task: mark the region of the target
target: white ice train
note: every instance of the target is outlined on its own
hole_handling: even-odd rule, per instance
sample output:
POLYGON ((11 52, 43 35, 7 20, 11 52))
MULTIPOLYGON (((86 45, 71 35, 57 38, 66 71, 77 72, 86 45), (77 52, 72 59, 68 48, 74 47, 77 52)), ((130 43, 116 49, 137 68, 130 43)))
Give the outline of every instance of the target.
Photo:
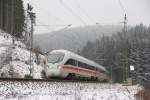
POLYGON ((46 57, 47 59, 45 65, 45 69, 44 67, 45 73, 47 78, 55 78, 53 77, 62 78, 80 78, 100 80, 108 80, 107 74, 107 70, 105 68, 98 64, 81 56, 66 50, 54 50, 50 52, 49 51, 46 57))

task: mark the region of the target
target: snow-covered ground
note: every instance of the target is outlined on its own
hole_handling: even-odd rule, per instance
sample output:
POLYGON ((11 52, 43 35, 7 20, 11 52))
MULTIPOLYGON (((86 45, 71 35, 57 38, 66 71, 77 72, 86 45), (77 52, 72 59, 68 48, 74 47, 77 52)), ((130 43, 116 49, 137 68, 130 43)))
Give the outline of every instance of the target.
POLYGON ((0 76, 3 77, 8 77, 23 78, 26 76, 24 75, 29 75, 32 67, 32 72, 34 73, 33 76, 35 78, 41 78, 41 73, 43 69, 44 68, 40 65, 37 65, 36 62, 36 58, 35 53, 32 53, 31 51, 32 58, 31 58, 32 60, 30 64, 30 51, 26 49, 26 46, 21 41, 17 41, 17 39, 15 39, 15 43, 16 44, 12 45, 12 37, 11 35, 4 32, 0 30, 0 76), (29 65, 33 64, 32 65, 32 66, 29 65))
POLYGON ((141 89, 138 85, 132 86, 123 86, 120 84, 112 84, 94 83, 78 83, 64 82, 66 83, 58 82, 32 82, 0 82, 0 100, 135 100, 134 95, 140 89, 141 89))

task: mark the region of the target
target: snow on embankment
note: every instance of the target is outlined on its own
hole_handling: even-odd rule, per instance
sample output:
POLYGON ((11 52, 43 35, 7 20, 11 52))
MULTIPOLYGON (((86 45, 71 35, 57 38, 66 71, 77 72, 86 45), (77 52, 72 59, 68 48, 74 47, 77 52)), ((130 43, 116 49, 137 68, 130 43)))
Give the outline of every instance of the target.
POLYGON ((8 77, 19 78, 23 78, 26 76, 24 75, 29 75, 32 69, 33 74, 33 78, 41 78, 41 72, 43 69, 44 68, 40 65, 37 65, 36 62, 36 58, 35 53, 31 53, 32 57, 32 61, 30 61, 30 51, 26 49, 26 47, 21 41, 17 41, 17 39, 15 39, 15 43, 16 44, 12 45, 12 36, 4 32, 3 33, 0 29, 0 77, 8 77), (32 66, 29 65, 32 64, 32 66))
POLYGON ((135 95, 140 89, 141 88, 137 85, 133 86, 123 86, 120 84, 111 84, 93 83, 82 83, 68 82, 62 83, 64 82, 0 82, 0 99, 7 100, 38 100, 36 99, 41 100, 135 100, 134 94, 135 95))
MULTIPOLYGON (((1 30, 0 31, 0 47, 4 46, 8 46, 12 45, 12 41, 13 37, 9 34, 8 34, 5 32, 1 30)), ((15 45, 17 46, 25 48, 26 47, 25 44, 19 41, 15 38, 15 42, 16 40, 15 45)))

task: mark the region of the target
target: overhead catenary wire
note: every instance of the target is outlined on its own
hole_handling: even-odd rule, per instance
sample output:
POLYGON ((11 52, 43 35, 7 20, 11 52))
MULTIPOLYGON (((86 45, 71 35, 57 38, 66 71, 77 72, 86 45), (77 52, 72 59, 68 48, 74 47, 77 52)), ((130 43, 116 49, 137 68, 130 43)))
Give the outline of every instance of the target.
MULTIPOLYGON (((65 9, 67 9, 70 13, 71 11, 71 14, 78 18, 79 21, 80 19, 80 23, 81 21, 84 25, 88 25, 87 24, 83 19, 84 18, 80 18, 82 17, 80 16, 73 11, 72 8, 71 8, 66 4, 65 3, 63 0, 59 0, 65 9)), ((46 27, 44 28, 49 30, 50 27, 55 27, 55 25, 51 25, 41 24, 39 25, 35 25, 38 27, 46 27)), ((82 12, 86 13, 85 14, 88 18, 88 19, 92 21, 89 15, 80 7, 79 7, 82 11, 82 12)), ((94 29, 93 32, 97 30, 95 29, 94 29)), ((60 25, 56 26, 59 27, 59 26, 60 25)), ((27 0, 29 1, 31 0, 27 0)), ((94 20, 93 22, 95 22, 94 20)), ((95 33, 97 33, 96 31, 95 33)), ((80 5, 79 4, 79 6, 80 6, 80 5)), ((60 26, 61 28, 61 25, 60 26)), ((64 26, 65 26, 65 25, 64 24, 64 26)))
MULTIPOLYGON (((85 24, 85 21, 84 23, 83 20, 80 18, 80 16, 78 16, 73 12, 71 8, 70 8, 65 4, 64 3, 62 0, 60 0, 61 4, 63 4, 64 7, 68 10, 74 15, 78 17, 79 17, 79 18, 82 23, 83 22, 85 26, 86 25, 88 24, 85 24)), ((80 11, 82 9, 82 12, 85 13, 86 17, 90 20, 96 25, 97 25, 96 22, 92 19, 90 17, 85 11, 84 12, 82 8, 81 8, 78 2, 77 3, 78 8, 80 8, 80 11)), ((95 33, 97 33, 95 29, 92 31, 95 33)), ((78 44, 80 43, 75 42, 78 44)), ((76 33, 75 32, 75 34, 76 34, 76 33)))
MULTIPOLYGON (((62 30, 66 29, 67 26, 68 29, 68 25, 69 27, 73 24, 67 25, 49 25, 41 24, 42 23, 38 20, 37 19, 38 24, 39 22, 40 24, 35 26, 40 27, 41 26, 42 27, 46 27, 44 28, 49 29, 49 27, 50 27, 53 26, 51 27, 57 26, 61 26, 59 27, 63 26, 66 26, 65 28, 61 29, 62 30)), ((72 10, 71 7, 70 9, 68 5, 67 7, 67 5, 63 3, 64 7, 70 11, 73 15, 80 19, 80 20, 84 25, 88 25, 83 21, 85 20, 82 20, 80 16, 76 15, 72 10)), ((64 34, 65 38, 71 38, 69 36, 65 35, 64 34)), ((73 42, 77 44, 79 44, 79 43, 72 40, 72 42, 73 42)), ((56 35, 54 34, 49 35, 52 37, 56 35)))
POLYGON ((66 25, 57 25, 59 24, 55 25, 52 25, 40 24, 35 25, 38 27, 42 26, 40 27, 59 27, 68 26, 66 25))
MULTIPOLYGON (((49 29, 49 27, 56 26, 64 27, 64 26, 66 27, 61 29, 62 31, 72 26, 72 24, 66 25, 45 25, 38 20, 36 21, 41 24, 35 26, 41 26, 47 28, 45 29, 49 29)), ((70 40, 70 37, 66 35, 64 35, 64 37, 70 40)), ((51 36, 50 34, 51 38, 57 34, 51 34, 51 36)), ((74 43, 78 44, 80 43, 78 43, 73 40, 72 40, 74 43)))
MULTIPOLYGON (((61 4, 63 4, 63 6, 67 9, 74 15, 78 17, 79 17, 80 21, 84 23, 84 25, 88 25, 81 19, 81 17, 76 15, 72 10, 73 9, 69 8, 70 7, 65 4, 64 3, 62 0, 60 0, 61 4)), ((96 25, 97 25, 95 21, 91 19, 89 15, 84 11, 83 10, 81 11, 86 13, 85 14, 89 20, 90 20, 96 25)), ((81 9, 80 5, 77 3, 79 9, 80 8, 81 9)), ((92 31, 95 33, 97 33, 95 29, 92 31)), ((76 33, 75 32, 75 34, 76 34, 76 33)), ((77 43, 77 42, 76 41, 76 43, 77 43)), ((78 42, 78 44, 79 44, 79 43, 78 42)))
MULTIPOLYGON (((93 19, 88 13, 84 8, 83 10, 83 8, 80 4, 78 0, 73 0, 74 2, 77 6, 77 7, 80 11, 80 13, 81 11, 83 15, 84 14, 90 21, 96 25, 100 25, 101 24, 108 25, 106 24, 111 25, 109 24, 114 25, 120 25, 120 22, 113 22, 105 23, 99 22, 93 19)), ((123 8, 124 12, 125 10, 122 4, 121 4, 123 8)), ((121 2, 120 1, 120 3, 121 3, 121 2)))
MULTIPOLYGON (((45 25, 37 19, 36 18, 36 22, 40 25, 45 25)), ((49 27, 43 26, 41 27, 43 27, 47 30, 49 30, 49 27)), ((34 26, 37 27, 37 24, 34 26)))
POLYGON ((79 8, 81 12, 82 10, 82 12, 91 22, 95 24, 96 23, 92 17, 90 16, 89 15, 86 11, 86 10, 82 8, 84 7, 81 7, 78 0, 73 0, 76 4, 78 8, 78 10, 79 8))
POLYGON ((61 5, 66 9, 74 16, 78 19, 81 20, 79 21, 83 23, 83 25, 87 25, 87 23, 78 15, 66 4, 65 4, 63 0, 59 0, 61 5))
POLYGON ((124 24, 124 28, 123 31, 126 32, 127 30, 127 13, 124 6, 121 1, 122 0, 118 0, 119 4, 121 8, 124 13, 124 21, 119 23, 123 23, 124 24))
MULTIPOLYGON (((58 27, 62 29, 57 29, 60 30, 65 29, 67 28, 66 27, 70 26, 68 27, 72 26, 72 24, 68 24, 64 25, 66 24, 62 24, 58 25, 60 24, 54 25, 48 25, 42 22, 37 19, 36 18, 37 24, 36 23, 35 27, 43 27, 47 30, 50 30, 50 28, 58 27), (64 27, 65 27, 65 28, 64 28, 64 27)), ((57 30, 52 30, 51 31, 52 32, 57 30)), ((50 32, 50 31, 49 31, 49 32, 50 32)))
POLYGON ((120 6, 123 12, 126 14, 126 11, 124 6, 121 1, 122 0, 118 0, 120 6))
MULTIPOLYGON (((65 37, 65 38, 70 40, 74 43, 80 45, 82 44, 80 44, 72 39, 71 39, 72 37, 71 35, 71 37, 65 34, 62 35, 65 37)), ((70 25, 63 25, 61 26, 66 26, 66 27, 61 29, 61 31, 63 31, 72 26, 72 24, 68 24, 70 25)), ((49 35, 51 38, 55 36, 56 34, 57 33, 49 35)), ((49 26, 47 27, 50 27, 52 26, 47 25, 49 26)), ((45 26, 45 24, 44 27, 46 27, 48 26, 45 26)), ((61 34, 60 33, 60 35, 61 35, 61 34)), ((74 39, 74 36, 73 37, 74 39)))
MULTIPOLYGON (((42 8, 40 8, 42 10, 43 14, 47 14, 49 19, 50 18, 50 16, 53 16, 53 14, 54 12, 51 11, 49 10, 48 12, 45 9, 42 8), (52 13, 52 14, 51 14, 52 13)), ((62 20, 60 17, 55 16, 55 21, 57 21, 58 22, 61 23, 61 24, 64 23, 64 20, 62 20)))
MULTIPOLYGON (((51 24, 46 24, 42 22, 36 18, 36 22, 39 23, 34 26, 36 27, 43 27, 47 30, 50 30, 50 28, 57 27, 64 27, 68 25, 66 24, 67 25, 63 24, 64 22, 60 17, 59 19, 56 15, 55 17, 56 21, 61 21, 61 24, 55 24, 57 25, 53 24, 55 25, 51 24)), ((48 12, 44 10, 46 9, 40 8, 42 11, 43 12, 45 12, 42 14, 48 14, 48 16, 50 16, 53 15, 48 12)), ((33 5, 33 1, 32 3, 31 0, 29 0, 27 1, 33 5)), ((50 31, 54 31, 56 30, 52 30, 50 31)))
MULTIPOLYGON (((81 10, 83 14, 93 23, 97 26, 98 25, 94 20, 94 19, 90 17, 86 11, 81 7, 78 1, 79 0, 72 0, 77 2, 75 2, 78 8, 79 10, 80 8, 80 12, 81 10)), ((96 34, 99 33, 95 30, 98 30, 96 28, 91 30, 96 34)))

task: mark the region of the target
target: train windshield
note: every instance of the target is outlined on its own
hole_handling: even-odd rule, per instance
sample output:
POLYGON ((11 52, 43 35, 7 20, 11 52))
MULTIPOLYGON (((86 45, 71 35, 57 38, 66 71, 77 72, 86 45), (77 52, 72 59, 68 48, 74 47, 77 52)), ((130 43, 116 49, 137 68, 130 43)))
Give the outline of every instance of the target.
POLYGON ((48 55, 48 57, 47 58, 49 63, 57 63, 62 61, 64 57, 64 54, 59 54, 55 53, 57 54, 52 54, 48 55))

